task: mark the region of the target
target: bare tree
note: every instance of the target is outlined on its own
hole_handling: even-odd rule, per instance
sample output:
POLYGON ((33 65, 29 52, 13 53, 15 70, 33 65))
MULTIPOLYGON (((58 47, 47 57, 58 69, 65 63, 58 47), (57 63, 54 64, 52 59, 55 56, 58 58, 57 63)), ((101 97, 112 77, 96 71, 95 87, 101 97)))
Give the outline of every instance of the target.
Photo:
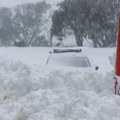
POLYGON ((18 43, 17 41, 18 45, 20 43, 21 45, 21 42, 23 46, 28 46, 33 45, 31 44, 35 41, 39 41, 41 37, 41 27, 44 23, 43 19, 43 15, 50 7, 50 5, 49 5, 44 2, 40 2, 36 4, 29 3, 17 6, 14 10, 14 22, 17 29, 18 36, 17 37, 18 43))
POLYGON ((0 46, 11 46, 13 43, 15 39, 16 33, 16 32, 13 22, 12 16, 12 12, 10 8, 9 8, 4 7, 0 8, 0 46))

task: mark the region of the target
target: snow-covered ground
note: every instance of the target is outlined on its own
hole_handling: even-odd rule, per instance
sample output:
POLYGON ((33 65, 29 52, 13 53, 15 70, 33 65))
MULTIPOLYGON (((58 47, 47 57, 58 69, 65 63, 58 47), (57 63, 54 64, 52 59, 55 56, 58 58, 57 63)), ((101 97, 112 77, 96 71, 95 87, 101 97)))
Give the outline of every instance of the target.
POLYGON ((109 58, 111 56, 115 53, 115 48, 97 48, 99 49, 91 48, 83 48, 84 53, 91 57, 95 63, 100 67, 99 72, 95 73, 81 72, 76 69, 65 70, 63 69, 54 69, 45 65, 50 50, 51 52, 52 48, 10 48, 0 48, 0 108, 0 120, 120 120, 120 97, 114 95, 113 67, 110 63, 109 58))
MULTIPOLYGON (((50 47, 46 48, 45 47, 39 48, 40 47, 27 48, 23 48, 11 47, 9 48, 0 48, 0 56, 2 56, 7 59, 8 58, 10 58, 15 60, 19 60, 25 63, 25 64, 32 65, 34 64, 39 65, 45 65, 49 55, 49 52, 53 50, 53 48, 48 48, 50 47)), ((94 49, 96 48, 91 48, 83 47, 85 48, 81 48, 83 49, 83 53, 91 58, 95 65, 100 67, 99 72, 106 73, 108 71, 109 71, 113 70, 113 66, 111 65, 110 64, 109 60, 109 56, 112 56, 115 51, 116 51, 115 48, 100 48, 94 49)))

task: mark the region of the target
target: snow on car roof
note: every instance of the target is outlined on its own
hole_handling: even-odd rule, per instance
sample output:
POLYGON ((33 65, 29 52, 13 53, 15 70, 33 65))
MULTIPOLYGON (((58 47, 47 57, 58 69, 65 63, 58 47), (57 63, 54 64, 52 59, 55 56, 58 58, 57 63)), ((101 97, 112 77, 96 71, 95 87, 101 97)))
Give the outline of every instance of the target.
POLYGON ((54 49, 53 52, 56 53, 62 53, 73 52, 77 52, 78 53, 82 51, 82 49, 54 49))
POLYGON ((61 48, 57 49, 53 49, 52 52, 49 52, 53 55, 51 56, 55 55, 53 56, 62 56, 60 57, 67 56, 74 56, 72 57, 78 56, 83 57, 81 56, 86 57, 88 57, 88 55, 84 53, 84 51, 80 48, 61 48))

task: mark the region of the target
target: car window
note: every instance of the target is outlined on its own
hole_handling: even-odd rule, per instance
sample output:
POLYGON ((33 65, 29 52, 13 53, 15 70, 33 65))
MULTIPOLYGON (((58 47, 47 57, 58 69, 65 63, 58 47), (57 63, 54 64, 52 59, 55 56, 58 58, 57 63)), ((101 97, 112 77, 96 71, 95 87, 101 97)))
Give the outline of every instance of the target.
POLYGON ((90 63, 87 57, 83 57, 73 56, 64 56, 55 55, 51 56, 51 57, 48 62, 48 65, 59 66, 67 66, 70 67, 68 66, 73 67, 91 67, 90 63))

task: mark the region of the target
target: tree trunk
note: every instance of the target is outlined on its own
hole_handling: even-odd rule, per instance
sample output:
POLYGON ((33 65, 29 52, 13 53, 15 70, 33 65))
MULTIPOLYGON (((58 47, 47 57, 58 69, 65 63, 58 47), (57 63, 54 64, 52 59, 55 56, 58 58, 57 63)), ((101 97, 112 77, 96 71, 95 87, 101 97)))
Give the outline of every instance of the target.
POLYGON ((50 34, 50 37, 49 42, 51 48, 52 46, 52 40, 54 35, 52 34, 50 34))
POLYGON ((77 45, 79 46, 83 46, 83 38, 79 35, 75 33, 75 37, 77 45))
POLYGON ((97 48, 97 43, 95 39, 93 39, 93 47, 96 48, 97 48))
POLYGON ((91 38, 93 43, 93 47, 96 48, 97 48, 97 38, 96 40, 95 35, 91 35, 91 38))

